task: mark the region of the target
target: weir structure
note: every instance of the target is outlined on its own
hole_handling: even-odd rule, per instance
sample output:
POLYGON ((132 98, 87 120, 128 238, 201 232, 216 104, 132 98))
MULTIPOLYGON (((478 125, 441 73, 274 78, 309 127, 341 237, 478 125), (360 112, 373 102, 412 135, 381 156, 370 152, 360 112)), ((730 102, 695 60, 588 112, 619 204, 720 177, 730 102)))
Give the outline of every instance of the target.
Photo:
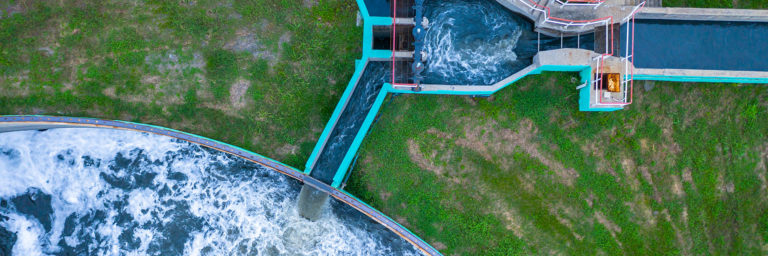
POLYGON ((355 71, 302 171, 240 148, 194 135, 160 127, 127 122, 82 118, 39 116, 0 116, 0 132, 69 127, 97 127, 134 130, 174 137, 242 157, 287 175, 304 183, 299 200, 300 214, 311 219, 317 217, 318 210, 330 196, 350 205, 385 226, 429 255, 441 255, 438 251, 399 224, 343 190, 359 148, 388 93, 404 93, 488 96, 528 75, 549 71, 579 72, 582 84, 575 88, 579 91, 579 111, 616 111, 631 103, 634 80, 702 82, 768 83, 768 33, 768 10, 669 8, 650 7, 635 0, 494 0, 503 6, 533 21, 536 33, 563 38, 592 34, 594 38, 594 49, 564 48, 540 51, 533 57, 532 64, 491 85, 444 84, 423 84, 419 76, 421 61, 419 26, 428 27, 428 21, 419 19, 420 0, 356 0, 363 23, 362 57, 355 61, 355 71), (391 67, 388 81, 369 80, 383 63, 391 67), (715 35, 708 30, 718 30, 724 33, 734 33, 739 37, 733 40, 715 35))
POLYGON ((429 21, 421 18, 423 0, 356 0, 364 32, 361 58, 355 61, 355 72, 306 163, 304 173, 324 181, 334 188, 343 188, 356 159, 358 150, 387 95, 394 93, 488 96, 526 76, 546 71, 579 72, 582 82, 579 86, 579 111, 616 111, 632 103, 632 91, 636 80, 699 82, 768 83, 768 31, 768 10, 709 9, 693 8, 660 8, 661 0, 651 0, 647 3, 639 0, 494 0, 501 5, 533 21, 537 33, 560 39, 561 49, 541 50, 533 57, 532 64, 491 85, 451 84, 423 84, 419 75, 423 66, 421 49, 424 29, 428 29, 429 21), (336 141, 342 117, 361 86, 361 78, 375 62, 384 62, 391 66, 391 80, 381 83, 373 101, 364 107, 364 116, 353 129, 351 137, 339 147, 331 141, 336 141), (318 162, 330 147, 340 159, 336 164, 318 171, 318 162), (579 49, 579 41, 584 34, 594 36, 594 49, 579 49), (563 48, 563 39, 576 37, 577 48, 563 48), (711 30, 729 33, 725 38, 711 30))
POLYGON ((488 96, 524 77, 546 71, 579 72, 582 83, 576 88, 579 92, 579 111, 616 111, 632 103, 632 92, 635 80, 701 82, 768 83, 768 22, 768 10, 755 10, 651 7, 637 0, 495 0, 500 5, 533 21, 537 33, 561 39, 588 34, 594 35, 594 49, 565 48, 539 51, 533 58, 532 64, 492 85, 443 84, 422 84, 418 75, 421 58, 419 29, 429 29, 427 20, 420 19, 423 0, 356 0, 363 23, 363 50, 361 58, 355 61, 355 72, 320 137, 305 166, 304 173, 325 181, 335 188, 343 187, 350 174, 348 170, 355 160, 357 152, 387 94, 396 93, 488 96), (340 158, 338 164, 327 168, 322 176, 317 174, 317 163, 327 148, 342 116, 370 65, 376 62, 384 62, 392 66, 391 79, 381 84, 375 99, 365 111, 365 116, 355 128, 353 137, 341 148, 335 148, 340 158), (729 34, 725 37, 710 30, 729 34))

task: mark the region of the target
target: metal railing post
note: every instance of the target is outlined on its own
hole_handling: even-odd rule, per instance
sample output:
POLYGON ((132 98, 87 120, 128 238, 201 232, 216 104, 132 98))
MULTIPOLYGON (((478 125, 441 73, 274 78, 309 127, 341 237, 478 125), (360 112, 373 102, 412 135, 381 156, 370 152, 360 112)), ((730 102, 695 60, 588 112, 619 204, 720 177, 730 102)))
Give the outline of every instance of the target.
POLYGON ((537 36, 538 34, 537 41, 537 52, 540 51, 540 31, 537 31, 537 36))

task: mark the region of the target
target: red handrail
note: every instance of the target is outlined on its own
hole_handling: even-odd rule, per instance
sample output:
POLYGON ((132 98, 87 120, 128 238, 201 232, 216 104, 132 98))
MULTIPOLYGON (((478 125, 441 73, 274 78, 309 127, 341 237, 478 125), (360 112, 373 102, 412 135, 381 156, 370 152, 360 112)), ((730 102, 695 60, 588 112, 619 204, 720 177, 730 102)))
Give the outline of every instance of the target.
MULTIPOLYGON (((627 17, 631 17, 631 28, 632 32, 631 41, 632 46, 631 47, 631 52, 630 56, 627 56, 625 60, 628 62, 624 65, 631 64, 629 67, 630 73, 629 86, 630 84, 629 93, 630 97, 628 102, 618 103, 602 103, 602 97, 598 96, 600 104, 609 105, 627 105, 632 104, 633 100, 633 94, 634 72, 634 67, 633 63, 630 59, 634 60, 634 49, 635 19, 635 15, 638 11, 644 7, 645 2, 643 2, 627 17)), ((603 86, 603 82, 601 79, 600 92, 601 94, 604 88, 603 86)), ((627 40, 631 40, 628 37, 627 40)))
POLYGON ((392 42, 391 61, 392 71, 391 69, 392 74, 391 85, 393 86, 415 87, 419 85, 413 83, 397 83, 395 80, 395 62, 396 40, 396 29, 397 7, 397 0, 393 0, 392 17, 392 38, 391 36, 392 42))

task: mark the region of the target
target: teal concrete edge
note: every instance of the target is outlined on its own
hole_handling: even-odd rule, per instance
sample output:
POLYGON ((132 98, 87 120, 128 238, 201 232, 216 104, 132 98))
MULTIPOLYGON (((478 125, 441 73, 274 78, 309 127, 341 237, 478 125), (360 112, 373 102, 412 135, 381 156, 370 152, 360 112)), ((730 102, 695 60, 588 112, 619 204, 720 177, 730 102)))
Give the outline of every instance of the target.
MULTIPOLYGON (((523 78, 529 75, 541 74, 541 73, 546 71, 569 72, 579 72, 582 84, 591 82, 591 67, 581 65, 577 66, 555 65, 544 65, 533 70, 526 74, 521 75, 517 78, 509 83, 494 90, 491 86, 488 86, 489 89, 480 89, 469 91, 453 91, 445 90, 425 91, 415 92, 410 90, 396 89, 389 86, 387 91, 391 93, 431 94, 434 95, 464 95, 487 96, 491 95, 509 86, 523 78)), ((600 112, 621 110, 623 108, 590 108, 588 88, 585 87, 579 90, 579 111, 591 111, 600 112)), ((475 86, 479 88, 483 86, 475 86)))
MULTIPOLYGON (((346 194, 350 197, 355 199, 363 204, 369 208, 374 210, 378 212, 378 210, 369 205, 362 200, 353 195, 345 190, 342 189, 341 191, 346 194)), ((411 231, 407 229, 407 228, 403 226, 396 221, 391 219, 390 217, 382 213, 381 214, 381 215, 387 218, 394 223, 404 230, 408 230, 409 233, 411 231)), ((424 245, 429 246, 430 249, 435 252, 436 252, 440 253, 428 243, 416 235, 415 238, 422 242, 424 245)), ((441 255, 443 254, 438 254, 441 255)))
MULTIPOLYGON (((388 83, 384 84, 371 108, 365 118, 351 145, 346 153, 333 178, 332 186, 337 188, 341 186, 352 162, 364 139, 380 109, 388 93, 436 94, 441 95, 490 95, 512 84, 525 76, 532 74, 539 74, 545 71, 574 72, 579 72, 582 83, 590 83, 591 66, 567 66, 545 65, 534 70, 495 90, 453 91, 438 91, 416 92, 409 90, 395 89, 388 83)), ((579 106, 581 111, 610 111, 619 110, 622 108, 603 108, 597 109, 589 108, 589 99, 588 90, 582 88, 579 93, 579 106)), ((326 126, 327 129, 333 129, 329 120, 329 126, 326 126)), ((337 108, 341 107, 342 103, 338 103, 337 108)))
POLYGON ((345 155, 334 176, 332 186, 337 187, 341 186, 341 184, 352 161, 364 138, 372 124, 387 95, 387 84, 384 84, 378 94, 371 108, 365 118, 353 141, 345 155))
POLYGON ((357 0, 360 13, 363 19, 363 40, 362 55, 361 59, 355 61, 355 71, 346 88, 342 96, 337 104, 318 141, 305 165, 304 173, 310 174, 313 167, 317 160, 318 155, 327 142, 328 138, 340 116, 343 109, 349 100, 349 98, 352 93, 370 58, 386 59, 391 58, 392 54, 390 50, 376 50, 372 49, 373 45, 373 25, 383 25, 385 26, 393 24, 391 18, 387 17, 371 17, 368 13, 363 0, 357 0))

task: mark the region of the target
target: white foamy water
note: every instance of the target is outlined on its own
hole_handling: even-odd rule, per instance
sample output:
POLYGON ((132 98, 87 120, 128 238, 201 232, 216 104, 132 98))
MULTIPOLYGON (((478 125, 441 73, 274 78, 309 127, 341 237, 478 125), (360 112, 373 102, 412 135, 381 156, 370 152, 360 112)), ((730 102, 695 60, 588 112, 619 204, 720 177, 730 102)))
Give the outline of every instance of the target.
POLYGON ((336 202, 327 205, 320 220, 313 222, 301 218, 295 209, 299 183, 276 172, 238 158, 167 137, 121 130, 76 128, 6 133, 0 133, 0 215, 0 232, 13 234, 15 240, 12 245, 0 243, 0 250, 9 250, 14 255, 50 255, 67 254, 108 255, 388 255, 398 254, 413 255, 419 254, 411 245, 346 205, 336 202))
POLYGON ((528 64, 518 62, 518 56, 515 51, 524 28, 523 21, 489 0, 432 0, 425 3, 425 15, 429 20, 430 24, 425 31, 424 50, 427 54, 424 74, 426 83, 466 85, 490 85, 510 75, 528 64))

